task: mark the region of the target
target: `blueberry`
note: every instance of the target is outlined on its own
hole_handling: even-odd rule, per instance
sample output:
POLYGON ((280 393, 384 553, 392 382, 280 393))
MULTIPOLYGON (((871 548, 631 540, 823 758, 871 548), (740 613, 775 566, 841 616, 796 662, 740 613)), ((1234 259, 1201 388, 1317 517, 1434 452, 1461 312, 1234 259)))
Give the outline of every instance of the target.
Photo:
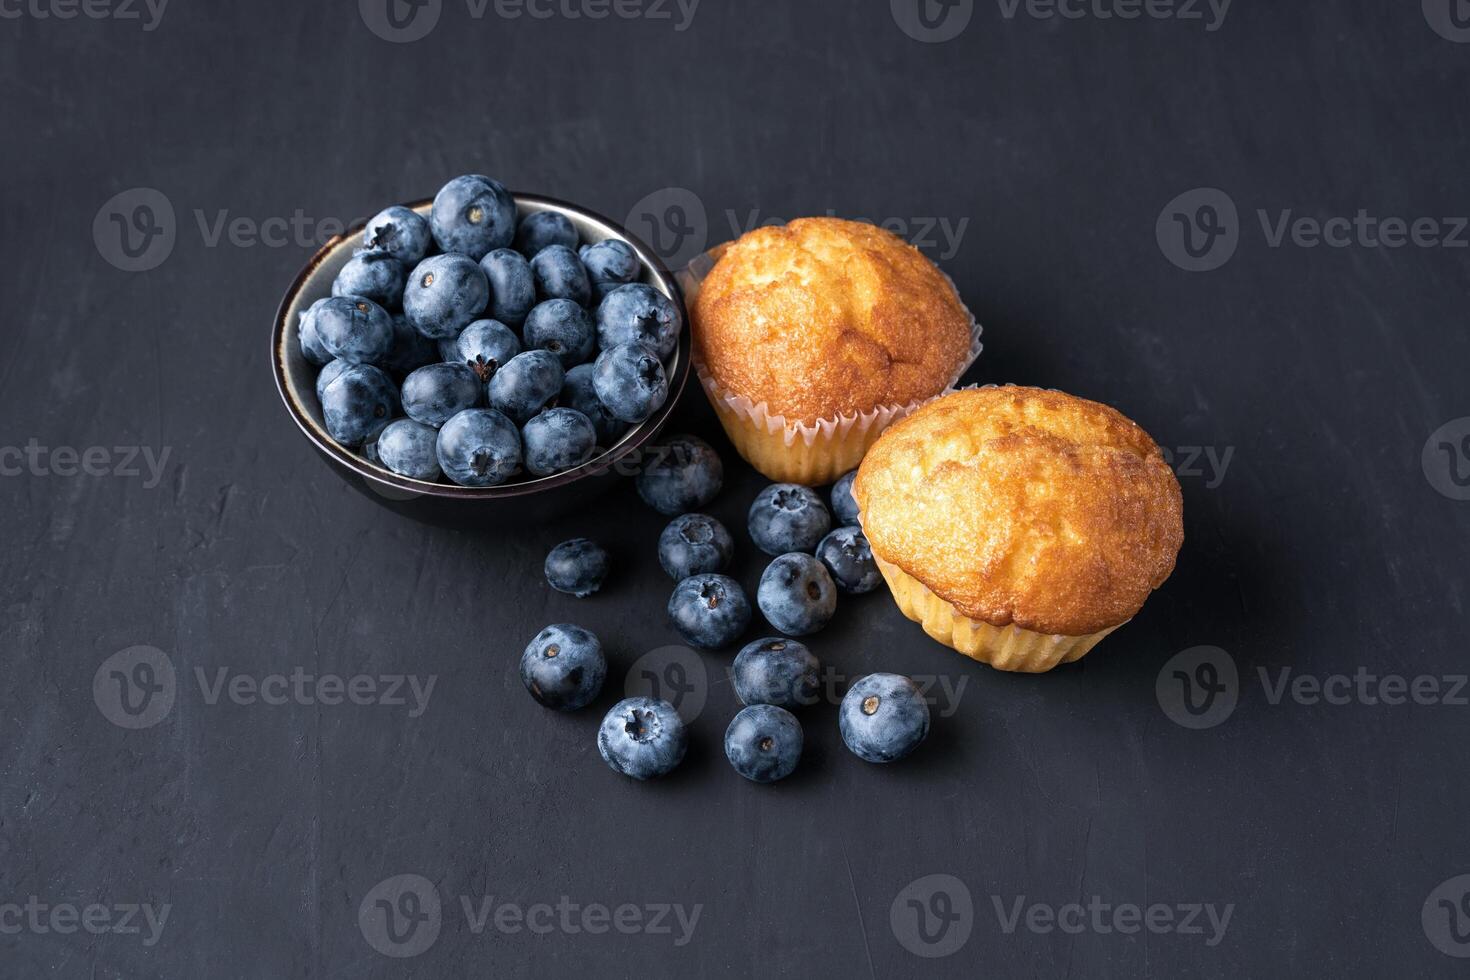
POLYGON ((351 365, 343 359, 333 359, 322 368, 318 375, 315 386, 318 399, 321 402, 326 387, 339 376, 342 371, 351 365))
POLYGON ((380 431, 399 413, 400 403, 397 389, 387 374, 375 366, 358 364, 345 367, 333 381, 323 389, 322 406, 325 425, 332 438, 344 447, 357 447, 375 439, 380 431))
POLYGON ((592 422, 582 413, 570 408, 557 407, 542 411, 525 424, 522 434, 525 468, 535 476, 546 476, 566 471, 587 462, 594 455, 597 437, 592 422))
POLYGON ((588 597, 600 589, 608 573, 609 557, 605 549, 595 542, 586 538, 577 538, 562 543, 553 548, 545 560, 544 571, 548 583, 555 590, 581 598, 588 597))
POLYGON ((857 680, 844 697, 839 714, 840 731, 846 745, 858 757, 868 762, 883 763, 899 760, 910 754, 927 736, 930 725, 930 710, 916 684, 910 678, 890 673, 875 673, 857 680))
POLYGON ((520 660, 520 679, 538 703, 545 707, 562 711, 576 711, 590 704, 600 692, 606 676, 607 664, 600 642, 593 632, 572 624, 546 626, 525 649, 520 660))
POLYGON ((596 395, 593 385, 593 364, 581 364, 566 371, 559 401, 562 405, 579 410, 592 421, 601 445, 609 447, 616 443, 627 429, 628 424, 612 416, 596 395))
POLYGON ((524 323, 523 335, 527 348, 541 348, 556 354, 566 369, 589 361, 596 350, 595 332, 591 318, 585 309, 569 299, 552 299, 541 303, 531 310, 524 323))
POLYGON ((489 405, 505 414, 518 424, 523 425, 559 394, 564 378, 564 371, 558 358, 552 353, 542 350, 532 350, 516 355, 493 375, 486 387, 489 405))
POLYGON ((719 572, 728 566, 733 555, 734 545, 730 532, 717 520, 704 514, 685 514, 673 519, 661 534, 658 546, 659 562, 663 569, 677 581, 696 575, 719 572))
POLYGON ((789 776, 795 769, 801 757, 804 741, 802 728, 797 718, 784 708, 768 704, 759 704, 744 708, 735 717, 727 729, 724 741, 725 753, 731 765, 741 776, 758 783, 772 783, 789 776))
POLYGON ((859 527, 844 525, 833 530, 821 541, 816 550, 816 556, 828 569, 833 580, 842 591, 853 594, 864 594, 872 591, 881 583, 882 579, 866 537, 859 527))
POLYGON ((487 487, 503 483, 515 473, 521 462, 520 437, 515 425, 500 412, 488 409, 468 409, 451 418, 440 430, 436 450, 440 464, 446 476, 455 483, 470 487, 487 487))
POLYGON ((441 362, 417 369, 405 379, 402 390, 404 413, 413 420, 438 429, 452 417, 479 404, 483 390, 475 372, 465 365, 441 362))
POLYGON ((723 467, 720 457, 709 444, 692 435, 680 435, 648 450, 649 462, 636 477, 637 490, 643 500, 661 514, 670 515, 692 511, 704 506, 714 499, 722 487, 723 467))
POLYGON ((393 333, 391 317, 381 307, 369 300, 359 297, 332 297, 319 306, 313 321, 316 334, 323 348, 332 355, 356 364, 376 364, 388 355, 392 347, 393 333))
POLYGON ((820 687, 820 663, 805 645, 796 640, 781 638, 767 638, 753 642, 743 648, 735 659, 732 670, 735 691, 743 704, 770 704, 788 708, 812 705, 818 698, 820 687))
POLYGON ((855 525, 859 523, 858 506, 851 492, 852 486, 857 470, 852 470, 840 477, 832 487, 830 498, 834 517, 841 525, 855 525))
POLYGON ((668 382, 661 362, 653 351, 639 344, 624 344, 603 351, 594 363, 593 386, 599 399, 614 417, 632 423, 644 421, 662 406, 668 397, 668 382))
POLYGON ((433 427, 408 419, 398 419, 387 426, 376 439, 376 453, 383 466, 401 476, 424 481, 436 481, 443 475, 437 456, 437 444, 438 432, 433 427))
POLYGON ((569 299, 585 307, 591 302, 591 288, 585 268, 573 250, 565 245, 555 244, 542 249, 530 260, 530 264, 538 299, 542 301, 555 298, 569 299))
POLYGON ((757 594, 758 605, 770 623, 779 631, 790 636, 799 636, 814 633, 825 627, 835 613, 837 598, 836 588, 826 567, 811 555, 795 552, 776 557, 762 575, 757 594))
POLYGON ((430 222, 433 238, 444 252, 459 253, 477 261, 492 250, 510 245, 514 235, 516 216, 516 205, 511 195, 499 182, 481 175, 468 175, 454 178, 440 190, 434 199, 430 222))
POLYGON ((361 252, 348 260, 333 282, 332 296, 362 296, 389 310, 398 308, 401 304, 406 281, 407 271, 402 263, 387 253, 375 252, 361 252))
POLYGON ((633 282, 639 273, 640 263, 634 250, 625 241, 609 239, 595 244, 582 246, 579 253, 593 288, 594 298, 599 301, 619 285, 633 282))
POLYGON ((403 307, 409 323, 423 335, 436 340, 455 336, 485 311, 489 298, 489 284, 480 266, 463 255, 446 254, 427 257, 415 267, 408 280, 403 299, 403 307))
POLYGON ((682 326, 682 317, 675 303, 662 293, 645 284, 638 283, 621 286, 609 292, 597 307, 596 320, 598 343, 604 349, 627 343, 641 343, 651 349, 663 360, 675 351, 682 326))
POLYGON ((749 602, 739 583, 728 576, 717 574, 700 574, 682 580, 676 587, 668 603, 668 614, 674 626, 687 643, 703 649, 715 649, 727 646, 737 640, 749 624, 752 613, 749 602))
POLYGON ((515 234, 514 248, 528 258, 533 257, 546 247, 557 244, 576 249, 580 240, 579 234, 570 219, 557 211, 541 211, 528 215, 520 221, 515 234))
POLYGON ((519 327, 536 303, 536 294, 534 280, 528 260, 518 252, 506 247, 487 253, 479 263, 489 282, 491 296, 488 314, 493 318, 514 327, 519 327))
POLYGON ((501 365, 507 363, 521 351, 520 343, 514 332, 507 325, 492 319, 475 321, 467 326, 445 351, 445 360, 463 364, 473 370, 482 383, 488 382, 501 365))
POLYGON ((688 735, 686 726, 673 706, 666 701, 645 697, 633 697, 618 703, 605 716, 598 733, 598 747, 600 755, 614 771, 641 780, 666 775, 679 765, 687 751, 688 735))
POLYGON ((380 365, 395 374, 405 375, 419 368, 441 359, 437 345, 414 329, 402 313, 392 315, 393 340, 389 353, 380 365))
POLYGON ((322 306, 327 302, 326 298, 315 301, 308 309, 299 313, 298 326, 298 338, 302 353, 308 362, 316 366, 323 366, 334 358, 322 343, 316 329, 316 315, 322 306))
POLYGON ((432 243, 432 234, 428 220, 410 208, 399 206, 392 206, 380 212, 367 223, 364 233, 364 246, 368 251, 385 253, 396 259, 407 268, 412 268, 425 258, 432 243))
POLYGON ((792 552, 812 552, 831 528, 831 517, 820 497, 809 488, 794 484, 774 484, 767 487, 757 496, 748 513, 748 529, 754 543, 767 554, 776 555, 792 552))

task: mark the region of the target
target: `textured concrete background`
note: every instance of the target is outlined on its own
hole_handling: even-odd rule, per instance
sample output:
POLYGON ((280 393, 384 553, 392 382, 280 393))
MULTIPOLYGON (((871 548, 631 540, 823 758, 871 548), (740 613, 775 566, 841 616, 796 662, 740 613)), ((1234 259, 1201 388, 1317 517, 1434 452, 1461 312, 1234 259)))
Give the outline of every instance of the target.
MULTIPOLYGON (((1197 976, 1457 974, 1470 950, 1465 644, 1470 465, 1464 161, 1470 46, 1463 1, 1179 4, 783 2, 542 1, 388 7, 355 1, 127 4, 0 0, 0 310, 0 589, 0 974, 7 976, 1197 976), (673 644, 654 544, 662 522, 624 485, 565 523, 510 533, 457 532, 408 522, 342 482, 295 431, 272 389, 267 340, 278 297, 332 227, 470 170, 623 217, 674 259, 761 221, 827 212, 887 221, 942 264, 985 326, 986 350, 968 380, 1048 385, 1117 405, 1172 452, 1185 491, 1187 540, 1176 573, 1135 620, 1082 663, 1042 677, 1012 677, 971 664, 926 639, 881 593, 849 601, 812 647, 840 680, 880 668, 926 677, 936 696, 933 736, 909 763, 878 769, 844 751, 831 704, 806 711, 807 760, 779 787, 747 785, 723 761, 719 739, 737 704, 724 672, 731 654, 672 654, 697 715, 690 758, 672 779, 642 786, 613 775, 596 756, 595 723, 644 655, 673 644), (583 716, 551 716, 521 690, 514 664, 526 640, 553 621, 577 621, 602 635, 614 665, 605 696, 583 716), (614 550, 619 572, 606 592, 584 603, 549 593, 538 572, 547 547, 584 533, 614 550), (328 704, 269 679, 296 673, 375 685, 365 704, 328 704)), ((742 517, 762 481, 726 449, 728 487, 712 510, 738 532, 737 574, 752 591, 761 569, 742 517)), ((693 388, 674 425, 717 439, 713 418, 693 388)))

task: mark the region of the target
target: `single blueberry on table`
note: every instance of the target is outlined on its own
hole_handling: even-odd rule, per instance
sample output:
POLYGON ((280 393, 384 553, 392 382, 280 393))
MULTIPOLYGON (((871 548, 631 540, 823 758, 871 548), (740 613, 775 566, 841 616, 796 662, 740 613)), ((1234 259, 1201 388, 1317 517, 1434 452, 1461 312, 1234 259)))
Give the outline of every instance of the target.
POLYGON ((646 455, 646 464, 634 481, 642 500, 661 514, 672 515, 695 510, 706 505, 719 494, 723 481, 723 464, 718 454, 708 443, 692 435, 680 435, 649 449, 646 455))
POLYGON ((641 343, 651 349, 662 359, 669 357, 676 348, 683 321, 676 304, 662 293, 648 285, 637 283, 618 287, 607 294, 596 309, 596 325, 598 344, 605 349, 628 343, 641 343))
POLYGON ((545 627, 525 648, 520 661, 520 675, 523 683, 538 703, 545 707, 561 711, 576 711, 590 704, 600 692, 606 676, 606 660, 599 639, 590 631, 572 624, 559 624, 545 627))
POLYGON ((748 513, 748 529, 754 543, 767 554, 776 555, 792 552, 812 552, 831 528, 831 517, 820 497, 810 488, 794 484, 774 484, 767 487, 757 496, 748 513))
POLYGON ((852 594, 863 594, 873 591, 883 580, 865 535, 858 526, 844 525, 835 529, 826 536, 817 547, 816 556, 828 569, 834 581, 842 591, 852 594))
POLYGON ((389 353, 380 365, 394 374, 405 375, 419 368, 442 359, 436 343, 425 337, 412 327, 402 313, 392 314, 393 339, 389 353))
POLYGON ((489 301, 489 284, 480 266, 464 255, 445 254, 428 257, 418 264, 410 275, 404 292, 403 309, 410 324, 426 337, 437 340, 455 336, 484 312, 489 301))
POLYGON ((568 299, 552 299, 541 303, 531 310, 524 321, 523 336, 527 347, 545 349, 557 355, 566 369, 579 365, 591 359, 596 350, 596 337, 591 317, 583 307, 568 299))
POLYGON ((332 297, 319 306, 313 320, 314 328, 323 348, 334 357, 341 358, 355 364, 377 364, 389 354, 393 339, 392 321, 388 313, 370 300, 360 297, 332 297))
POLYGON ((481 259, 480 265, 488 280, 491 295, 488 311, 490 317, 513 327, 519 327, 529 312, 536 304, 536 293, 534 280, 528 260, 518 252, 507 248, 500 248, 490 252, 481 259))
POLYGON ((333 282, 332 296, 361 296, 371 300, 387 310, 397 309, 401 304, 405 287, 407 271, 404 265, 394 257, 385 253, 367 251, 358 253, 346 263, 333 282))
POLYGON ((516 219, 516 205, 510 193, 498 182, 482 175, 465 175, 452 180, 439 191, 434 200, 430 220, 434 240, 445 253, 460 253, 477 262, 491 250, 510 245, 514 235, 516 219))
POLYGON ((580 412, 570 408, 558 407, 542 411, 525 424, 522 434, 524 463, 527 470, 535 476, 547 476, 575 468, 591 459, 595 453, 597 436, 592 422, 580 412))
POLYGON ((431 228, 427 219, 410 208, 395 205, 380 212, 367 223, 364 233, 364 247, 367 251, 384 253, 391 256, 410 269, 424 259, 433 243, 431 228))
POLYGON ((408 375, 403 384, 402 397, 404 412, 409 418, 437 429, 459 412, 478 406, 483 393, 483 388, 475 372, 465 365, 442 362, 421 367, 408 375))
POLYGON ((440 430, 436 450, 441 467, 448 478, 457 484, 468 487, 485 487, 499 485, 509 479, 520 466, 521 458, 520 436, 515 424, 500 412, 489 409, 468 409, 451 418, 440 430))
POLYGON ((298 339, 303 355, 308 362, 316 366, 323 366, 333 359, 333 355, 323 345, 316 331, 316 314, 328 299, 324 298, 316 301, 308 309, 299 313, 298 326, 298 339))
POLYGON ((548 583, 555 590, 581 598, 586 598, 599 590, 608 574, 609 558, 607 551, 600 545, 588 538, 576 538, 559 544, 550 551, 544 563, 544 572, 548 583))
POLYGON ((757 593, 758 605, 769 622, 779 631, 789 636, 807 635, 823 629, 836 612, 837 590, 826 567, 810 554, 794 552, 777 557, 763 572, 757 593))
POLYGON ((532 258, 546 247, 557 244, 573 249, 577 247, 580 240, 579 234, 570 219, 557 211, 540 211, 528 215, 520 221, 515 234, 514 248, 528 258, 532 258))
POLYGON ((859 523, 859 515, 857 503, 851 492, 854 479, 857 473, 856 468, 840 477, 833 486, 830 497, 832 506, 832 514, 841 525, 855 525, 859 523))
POLYGON ((673 706, 666 701, 645 697, 635 697, 619 702, 605 717, 600 727, 597 741, 600 755, 614 771, 641 780, 665 775, 678 766, 686 753, 688 741, 687 727, 673 706))
POLYGON ((839 713, 840 732, 848 748, 861 759, 874 763, 885 763, 902 759, 914 751, 927 735, 930 727, 930 711, 917 685, 908 677, 887 673, 875 673, 857 680, 844 697, 839 713))
POLYGON ((443 475, 437 456, 438 431, 433 427, 408 419, 398 419, 391 423, 381 432, 376 441, 376 454, 382 465, 398 475, 417 480, 436 481, 443 475))
POLYGON ((771 783, 786 778, 795 770, 802 753, 804 738, 800 722, 787 709, 769 704, 757 704, 742 709, 728 726, 724 741, 725 754, 734 770, 745 778, 758 783, 771 783))
POLYGON ((820 662, 805 645, 796 640, 783 638, 764 638, 745 646, 736 657, 732 668, 734 689, 743 704, 770 704, 790 709, 813 704, 818 700, 820 685, 820 662))
POLYGON ((322 407, 325 425, 332 438, 344 447, 355 448, 376 439, 379 432, 400 413, 400 403, 398 390, 389 376, 378 367, 355 363, 343 369, 323 390, 322 407))
POLYGON ((669 394, 668 382, 661 362, 652 350, 639 344, 624 344, 603 351, 594 362, 593 386, 599 399, 614 417, 626 422, 635 423, 644 421, 663 405, 669 394))
POLYGON ((491 378, 486 388, 489 406, 502 412, 519 425, 523 425, 559 394, 564 380, 564 372, 559 359, 552 353, 542 350, 530 350, 517 355, 501 367, 491 378))
POLYGON ((729 564, 734 552, 734 542, 728 530, 715 518, 702 514, 684 514, 674 519, 661 533, 658 546, 658 556, 661 567, 677 581, 696 575, 723 571, 729 564))
POLYGON ((593 364, 581 364, 566 371, 559 399, 560 404, 580 411, 590 419, 597 433, 599 444, 610 448, 627 430, 628 424, 614 417, 597 397, 593 385, 593 364))
POLYGON ((582 246, 578 253, 587 271, 593 290, 593 299, 598 302, 616 287, 635 281, 640 269, 640 263, 634 250, 626 242, 615 239, 608 239, 595 244, 582 246))
POLYGON ((705 649, 715 649, 727 646, 736 641, 749 625, 752 613, 748 599, 737 581, 722 574, 701 574, 684 579, 678 583, 668 603, 668 614, 675 628, 689 645, 705 649))
POLYGON ((315 387, 319 403, 323 398, 324 392, 327 386, 338 377, 343 370, 350 366, 350 362, 340 359, 333 359, 322 368, 317 377, 315 387))
POLYGON ((521 351, 520 341, 507 325, 492 319, 474 321, 464 329, 447 350, 445 360, 463 364, 473 370, 482 383, 488 382, 501 365, 507 363, 521 351))
POLYGON ((549 245, 529 260, 538 299, 542 301, 557 298, 569 299, 584 307, 591 302, 591 288, 585 268, 573 250, 565 245, 549 245))

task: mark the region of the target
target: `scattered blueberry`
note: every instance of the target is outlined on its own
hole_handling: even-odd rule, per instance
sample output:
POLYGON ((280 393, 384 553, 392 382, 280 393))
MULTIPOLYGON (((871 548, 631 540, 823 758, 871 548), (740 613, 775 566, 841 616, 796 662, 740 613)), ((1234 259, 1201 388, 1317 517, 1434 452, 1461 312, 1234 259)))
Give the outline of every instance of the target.
POLYGON ((438 345, 415 330, 408 322, 406 316, 400 313, 391 315, 393 338, 389 353, 380 365, 395 374, 405 375, 419 368, 441 359, 438 345))
POLYGON ((376 439, 376 453, 383 466, 397 474, 412 479, 427 481, 436 481, 443 475, 437 456, 437 429, 410 419, 398 419, 387 426, 376 439))
POLYGON ((787 709, 769 704, 747 706, 737 714, 727 729, 724 741, 725 753, 731 765, 741 776, 758 783, 772 783, 789 776, 795 769, 801 757, 804 738, 800 722, 787 709))
POLYGON ((783 638, 766 638, 754 642, 743 648, 735 659, 732 670, 735 691, 743 704, 771 704, 790 709, 815 703, 820 691, 820 663, 805 645, 795 640, 783 638))
POLYGON ((585 307, 590 303, 591 289, 585 268, 573 250, 565 245, 555 244, 542 249, 530 260, 530 264, 538 299, 543 300, 558 298, 569 299, 585 307))
POLYGON ((734 543, 730 533, 718 520, 704 514, 684 514, 671 521, 661 534, 658 546, 659 565, 677 581, 696 575, 719 572, 728 566, 733 555, 734 543))
POLYGON ((668 382, 661 362, 652 350, 637 344, 624 344, 604 350, 594 363, 593 386, 599 399, 614 417, 630 423, 642 422, 660 408, 669 396, 668 382))
POLYGON ((316 379, 316 391, 319 402, 321 401, 326 388, 330 383, 338 377, 343 370, 350 366, 350 362, 340 359, 333 359, 322 368, 316 379))
POLYGON ((594 701, 600 692, 606 676, 607 664, 600 642, 593 632, 572 624, 546 626, 525 649, 520 660, 520 677, 528 691, 542 706, 561 711, 579 710, 594 701))
POLYGON ((532 350, 518 354, 500 368, 491 378, 486 388, 489 406, 504 413, 519 425, 523 425, 559 394, 564 378, 564 372, 559 359, 552 353, 542 350, 532 350))
POLYGON ((841 525, 855 525, 859 523, 859 515, 857 503, 852 495, 852 486, 857 470, 852 470, 840 477, 831 490, 832 514, 841 525))
POLYGON ((868 762, 883 763, 899 760, 910 754, 927 736, 930 725, 930 710, 916 684, 905 676, 887 673, 875 673, 859 679, 845 695, 839 713, 839 725, 844 742, 855 755, 868 762))
POLYGON ((515 234, 514 248, 529 259, 548 246, 558 244, 575 249, 581 239, 571 220, 557 211, 540 211, 526 216, 520 222, 515 234))
POLYGON ((733 643, 748 627, 752 613, 749 602, 739 583, 728 576, 717 574, 702 574, 683 579, 676 587, 668 603, 669 617, 680 635, 691 645, 706 649, 717 649, 733 643))
POLYGON ((555 590, 581 598, 586 598, 599 590, 608 574, 609 554, 598 543, 586 538, 577 538, 562 543, 553 548, 545 560, 544 571, 548 583, 555 590))
POLYGON ((415 267, 408 280, 403 299, 403 307, 409 323, 422 334, 432 339, 442 339, 455 336, 486 309, 489 299, 489 284, 480 266, 466 256, 457 254, 442 254, 426 258, 415 267))
POLYGON ((519 327, 536 303, 536 294, 534 280, 528 260, 517 251, 501 247, 486 254, 479 263, 489 282, 491 296, 488 313, 491 317, 513 327, 519 327))
POLYGON ((405 414, 415 421, 437 428, 462 411, 479 405, 483 389, 475 372, 463 364, 440 362, 417 369, 405 379, 402 389, 402 400, 405 414))
POLYGON ((332 355, 356 364, 376 364, 388 355, 392 345, 393 331, 391 318, 381 307, 369 300, 359 297, 332 297, 319 306, 313 320, 315 332, 323 348, 332 355))
POLYGON ((598 343, 605 349, 628 343, 641 343, 655 352, 660 359, 666 358, 675 351, 682 326, 682 317, 675 303, 662 293, 648 285, 638 283, 620 286, 607 294, 597 307, 596 324, 598 343))
POLYGON ((559 401, 562 405, 579 410, 591 420, 598 435, 599 444, 610 448, 628 428, 628 424, 614 417, 597 397, 593 385, 593 364, 581 364, 566 371, 559 401))
POLYGON ((324 298, 316 301, 310 307, 299 314, 298 325, 298 337, 303 355, 308 362, 316 366, 323 366, 334 358, 321 342, 316 330, 315 320, 317 312, 328 300, 324 298))
POLYGON ((487 487, 503 483, 513 475, 520 465, 521 453, 520 437, 515 425, 500 412, 489 409, 468 409, 451 418, 440 430, 436 449, 439 462, 446 476, 455 483, 469 487, 487 487))
POLYGON ((453 342, 445 360, 454 361, 465 365, 475 372, 481 382, 488 382, 501 365, 507 363, 521 351, 520 343, 514 332, 506 325, 496 320, 486 319, 470 323, 453 342))
POLYGON ((364 232, 364 248, 370 251, 387 253, 410 269, 425 258, 432 243, 432 234, 428 220, 413 210, 403 206, 393 206, 383 210, 368 222, 364 232))
POLYGON ((566 369, 590 360, 596 349, 595 332, 591 318, 585 309, 569 299, 552 299, 541 303, 531 310, 524 321, 523 336, 527 347, 545 349, 557 355, 566 369))
POLYGON ((343 369, 323 390, 322 406, 325 425, 332 438, 340 444, 349 448, 358 447, 376 438, 379 432, 400 412, 399 392, 386 372, 372 365, 353 364, 343 369))
POLYGON ((525 424, 522 435, 525 468, 535 476, 546 476, 566 471, 586 462, 594 456, 597 438, 592 422, 582 413, 571 408, 557 407, 540 412, 525 424))
POLYGON ((638 274, 640 266, 636 253, 626 242, 615 239, 608 239, 591 245, 584 245, 579 251, 579 257, 583 263, 593 288, 594 299, 599 301, 618 286, 634 281, 638 274))
POLYGON ((649 462, 636 477, 637 490, 643 500, 661 514, 670 515, 688 512, 703 507, 715 498, 723 484, 723 466, 720 457, 708 443, 692 435, 680 435, 661 445, 648 450, 649 462))
POLYGON ((794 552, 776 557, 762 575, 757 594, 758 605, 769 622, 780 632, 792 636, 811 634, 824 628, 834 615, 837 601, 837 591, 829 573, 822 563, 809 554, 794 552))
POLYGON ((831 528, 831 517, 820 497, 810 488, 794 484, 773 484, 761 491, 752 504, 748 514, 748 529, 754 543, 767 554, 776 555, 792 552, 812 552, 831 528))
POLYGON ((452 180, 439 191, 434 200, 430 220, 430 224, 434 239, 444 252, 459 253, 477 261, 490 251, 510 245, 514 235, 516 218, 516 204, 508 191, 497 181, 481 175, 465 175, 452 180))
POLYGON ((816 556, 828 569, 833 580, 842 591, 852 594, 863 594, 873 591, 881 583, 882 579, 868 541, 860 528, 852 525, 843 525, 830 532, 817 547, 816 556))
POLYGON ((598 749, 602 757, 614 771, 641 780, 664 775, 676 768, 687 751, 688 735, 686 726, 673 706, 666 701, 645 697, 634 697, 620 702, 605 716, 598 734, 598 749))
POLYGON ((358 254, 349 259, 337 276, 332 285, 332 296, 362 296, 389 310, 398 308, 401 304, 406 281, 407 271, 401 262, 387 253, 366 251, 358 254))

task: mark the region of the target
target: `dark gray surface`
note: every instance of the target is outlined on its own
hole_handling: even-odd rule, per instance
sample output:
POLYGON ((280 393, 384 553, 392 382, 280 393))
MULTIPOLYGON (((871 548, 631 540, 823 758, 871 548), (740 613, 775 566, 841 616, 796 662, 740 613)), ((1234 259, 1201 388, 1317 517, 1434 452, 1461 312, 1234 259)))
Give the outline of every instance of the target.
MULTIPOLYGON (((1464 248, 1270 246, 1255 214, 1464 216, 1470 46, 1438 35, 1416 2, 1236 3, 1217 31, 1200 21, 1037 18, 980 1, 963 33, 942 45, 911 40, 884 3, 703 2, 685 31, 665 19, 473 18, 454 0, 426 39, 392 45, 368 31, 355 3, 171 3, 153 31, 132 20, 0 18, 1 278, 0 444, 168 449, 163 479, 22 474, 1 479, 0 904, 171 906, 159 937, 0 928, 0 973, 9 976, 1042 976, 1453 975, 1465 968, 1441 930, 1469 865, 1464 706, 1272 703, 1256 673, 1450 675, 1464 673, 1468 504, 1434 489, 1453 485, 1430 432, 1469 413, 1464 248), (675 639, 662 620, 669 588, 652 552, 661 522, 626 485, 566 523, 509 533, 459 533, 405 522, 338 480, 292 427, 271 386, 266 343, 275 304, 311 247, 209 244, 196 216, 359 218, 468 170, 623 217, 648 195, 664 209, 686 187, 704 206, 710 243, 730 237, 730 221, 818 213, 966 222, 958 249, 930 247, 986 327, 986 349, 970 380, 1042 383, 1118 405, 1185 461, 1192 446, 1233 453, 1222 481, 1184 471, 1187 540, 1176 573, 1136 620, 1079 665, 1032 678, 976 667, 926 639, 882 594, 847 602, 813 649, 845 676, 878 669, 939 677, 964 693, 909 764, 877 769, 845 753, 830 705, 807 711, 808 760, 784 786, 749 786, 727 769, 718 744, 735 704, 720 654, 703 657, 713 679, 686 766, 663 784, 637 785, 598 760, 593 733, 630 663, 675 639), (438 678, 427 708, 208 703, 194 671, 420 675, 438 678), (596 710, 571 718, 546 714, 520 688, 514 661, 540 625, 566 619, 597 630, 612 652, 613 676, 596 710), (459 900, 702 906, 692 937, 469 929, 459 900), (1225 936, 1003 930, 994 903, 1063 903, 1233 903, 1225 936), (1196 186, 1227 191, 1244 225, 1236 254, 1217 272, 1185 273, 1161 255, 1154 226, 1168 200, 1196 186), (129 274, 106 262, 91 225, 108 197, 139 186, 160 190, 177 212, 175 248, 157 268, 129 274), (1162 711, 1154 684, 1171 656, 1203 644, 1227 650, 1241 677, 1238 708, 1222 725, 1190 731, 1162 711), (359 906, 381 880, 423 874, 446 903, 438 941, 416 958, 382 957, 360 929, 359 906), (179 675, 174 705, 156 726, 129 731, 108 722, 91 687, 106 658, 140 644, 163 650, 179 675), (584 532, 608 543, 620 569, 607 593, 583 603, 547 593, 538 569, 549 545, 584 532), (974 902, 972 927, 924 947, 903 889, 930 874, 954 875, 974 902)), ((743 533, 743 511, 762 482, 728 450, 729 482, 713 511, 741 529, 737 575, 752 589, 762 566, 743 533)), ((692 390, 680 426, 716 438, 712 415, 692 390)))

